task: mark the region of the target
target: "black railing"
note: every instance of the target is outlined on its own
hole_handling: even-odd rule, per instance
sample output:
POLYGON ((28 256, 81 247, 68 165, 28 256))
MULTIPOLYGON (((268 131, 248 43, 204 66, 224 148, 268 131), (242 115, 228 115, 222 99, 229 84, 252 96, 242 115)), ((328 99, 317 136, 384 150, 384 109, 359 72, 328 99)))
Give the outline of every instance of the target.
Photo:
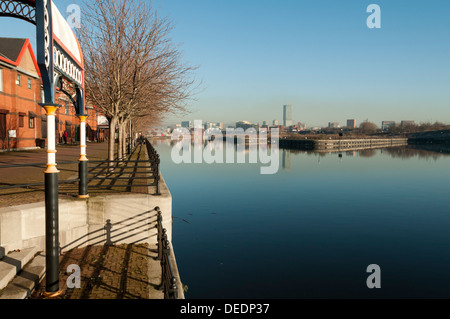
POLYGON ((159 167, 160 163, 160 159, 159 155, 153 146, 149 141, 147 138, 144 138, 147 149, 147 152, 152 170, 153 174, 153 177, 155 181, 156 191, 156 195, 161 195, 160 191, 160 187, 159 183, 160 179, 159 167))
POLYGON ((178 294, 177 279, 174 274, 173 267, 170 257, 171 253, 170 243, 167 237, 167 230, 163 228, 162 223, 163 221, 162 214, 159 207, 154 208, 157 212, 157 225, 158 233, 157 237, 158 241, 158 259, 161 263, 162 273, 162 279, 160 289, 164 291, 164 299, 178 299, 178 294))

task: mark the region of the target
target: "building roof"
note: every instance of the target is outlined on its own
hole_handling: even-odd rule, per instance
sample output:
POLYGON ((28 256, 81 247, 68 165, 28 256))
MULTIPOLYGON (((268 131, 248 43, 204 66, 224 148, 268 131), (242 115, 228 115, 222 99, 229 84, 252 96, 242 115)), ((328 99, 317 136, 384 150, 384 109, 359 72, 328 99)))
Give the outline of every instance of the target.
POLYGON ((6 38, 0 37, 0 57, 15 62, 17 62, 18 59, 26 41, 26 39, 12 38, 6 38))
POLYGON ((29 53, 27 57, 31 56, 31 60, 34 65, 35 70, 38 76, 40 76, 40 71, 29 39, 13 38, 4 38, 0 37, 0 61, 12 65, 13 67, 17 67, 20 65, 23 58, 26 54, 28 49, 29 53))

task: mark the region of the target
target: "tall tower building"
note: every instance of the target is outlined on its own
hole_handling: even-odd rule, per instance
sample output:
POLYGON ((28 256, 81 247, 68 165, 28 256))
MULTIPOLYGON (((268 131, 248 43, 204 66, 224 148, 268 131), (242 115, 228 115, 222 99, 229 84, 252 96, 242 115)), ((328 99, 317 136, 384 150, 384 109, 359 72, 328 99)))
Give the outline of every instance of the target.
POLYGON ((292 126, 293 125, 292 114, 292 105, 284 105, 283 110, 283 125, 286 127, 292 126))

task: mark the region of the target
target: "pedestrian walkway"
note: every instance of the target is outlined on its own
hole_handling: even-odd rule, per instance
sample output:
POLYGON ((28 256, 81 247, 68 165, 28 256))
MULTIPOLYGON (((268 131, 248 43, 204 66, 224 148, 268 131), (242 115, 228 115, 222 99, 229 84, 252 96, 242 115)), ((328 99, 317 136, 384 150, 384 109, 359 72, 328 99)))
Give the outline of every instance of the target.
MULTIPOLYGON (((161 265, 157 258, 157 247, 146 244, 123 244, 121 245, 88 246, 83 248, 71 250, 62 255, 60 261, 60 288, 63 292, 57 299, 164 299, 164 294, 159 288, 161 281, 161 265), (78 265, 81 271, 80 287, 69 288, 67 283, 76 283, 70 276, 72 272, 69 265, 78 265)), ((44 299, 45 279, 32 296, 31 299, 44 299)))
MULTIPOLYGON (((15 152, 8 152, 0 153, 0 188, 9 186, 27 184, 44 183, 44 172, 46 168, 47 154, 45 149, 36 150, 15 152), (35 162, 42 165, 18 167, 1 168, 1 166, 19 164, 34 164, 35 162)), ((5 189, 0 189, 0 207, 15 206, 25 204, 41 202, 45 200, 44 186, 30 186, 26 187, 5 189)), ((60 181, 77 178, 78 176, 78 160, 80 156, 80 148, 76 145, 59 145, 57 148, 57 158, 60 181), (64 162, 75 162, 72 164, 64 164, 64 162)), ((90 143, 88 146, 88 156, 89 160, 103 160, 107 158, 108 143, 90 143)), ((73 197, 72 195, 60 190, 60 198, 73 197)))
MULTIPOLYGON (((44 185, 35 185, 44 183, 44 171, 46 167, 47 154, 45 150, 33 150, 20 152, 0 153, 0 207, 6 207, 41 202, 45 200, 44 185), (31 166, 10 167, 12 165, 22 165, 24 164, 40 164, 31 166), (10 186, 29 184, 26 186, 3 189, 1 188, 10 186)), ((89 173, 90 181, 88 185, 90 195, 96 195, 108 193, 154 193, 153 187, 144 186, 154 181, 145 179, 150 171, 144 163, 130 162, 114 163, 114 170, 110 171, 109 164, 105 162, 108 151, 108 143, 92 143, 88 145, 89 173)), ((59 195, 60 199, 77 197, 78 193, 78 181, 67 183, 66 182, 78 179, 78 170, 79 146, 73 145, 59 145, 58 149, 57 158, 59 174, 59 195)), ((128 160, 140 161, 148 160, 144 145, 138 144, 128 160)))

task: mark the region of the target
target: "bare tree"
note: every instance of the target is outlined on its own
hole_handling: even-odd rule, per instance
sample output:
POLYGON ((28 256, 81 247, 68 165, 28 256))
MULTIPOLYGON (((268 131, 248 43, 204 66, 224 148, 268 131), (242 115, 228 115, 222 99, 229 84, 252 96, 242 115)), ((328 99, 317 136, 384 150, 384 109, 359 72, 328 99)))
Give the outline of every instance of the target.
POLYGON ((85 67, 86 98, 98 107, 108 119, 110 124, 109 161, 114 159, 114 149, 117 129, 119 139, 118 158, 124 157, 124 144, 126 127, 130 120, 144 117, 159 118, 165 113, 174 113, 186 110, 186 102, 193 94, 193 79, 190 72, 196 69, 183 64, 180 49, 172 44, 169 35, 172 28, 171 23, 165 18, 161 18, 151 6, 151 2, 143 0, 130 1, 126 0, 95 0, 85 5, 83 28, 80 31, 80 41, 84 53, 85 67))
POLYGON ((366 134, 373 134, 377 132, 378 128, 376 124, 368 121, 364 121, 366 122, 361 123, 359 129, 361 133, 366 134))

